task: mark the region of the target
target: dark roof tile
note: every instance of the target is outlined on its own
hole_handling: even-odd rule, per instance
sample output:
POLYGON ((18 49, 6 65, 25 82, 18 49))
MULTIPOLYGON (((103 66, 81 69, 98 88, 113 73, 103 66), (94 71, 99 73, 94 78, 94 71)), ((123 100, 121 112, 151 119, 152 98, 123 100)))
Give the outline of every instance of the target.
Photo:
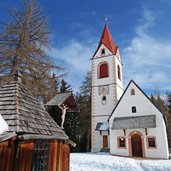
POLYGON ((156 126, 156 116, 154 115, 143 115, 145 116, 140 116, 124 117, 118 117, 114 118, 113 122, 112 129, 127 129, 144 128, 155 128, 156 126))

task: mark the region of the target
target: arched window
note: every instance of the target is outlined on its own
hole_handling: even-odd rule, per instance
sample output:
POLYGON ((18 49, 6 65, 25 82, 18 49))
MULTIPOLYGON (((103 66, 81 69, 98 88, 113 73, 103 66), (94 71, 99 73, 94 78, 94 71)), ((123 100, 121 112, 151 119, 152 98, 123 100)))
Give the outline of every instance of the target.
POLYGON ((104 62, 100 64, 98 68, 98 78, 105 78, 109 76, 108 71, 108 63, 106 62, 104 62))
POLYGON ((102 56, 105 55, 105 49, 103 49, 102 48, 101 53, 102 56))
POLYGON ((118 64, 117 68, 118 74, 118 79, 121 80, 121 75, 120 66, 118 64))
POLYGON ((135 90, 133 89, 131 89, 131 95, 135 95, 135 90))
POLYGON ((104 101, 106 101, 106 96, 103 96, 102 99, 104 101))
POLYGON ((102 103, 104 106, 107 102, 107 101, 105 94, 103 97, 102 95, 102 103))

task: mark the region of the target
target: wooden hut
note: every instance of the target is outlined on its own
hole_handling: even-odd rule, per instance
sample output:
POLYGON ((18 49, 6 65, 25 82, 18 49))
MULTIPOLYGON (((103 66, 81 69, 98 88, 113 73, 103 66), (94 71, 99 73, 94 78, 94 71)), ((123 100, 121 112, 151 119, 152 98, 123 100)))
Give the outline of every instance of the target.
POLYGON ((52 118, 37 102, 37 101, 29 92, 19 79, 16 81, 11 81, 8 85, 4 85, 0 87, 0 113, 9 126, 9 131, 5 133, 0 135, 0 171, 57 171, 69 171, 70 150, 70 146, 75 144, 70 141, 68 137, 65 133, 52 118))

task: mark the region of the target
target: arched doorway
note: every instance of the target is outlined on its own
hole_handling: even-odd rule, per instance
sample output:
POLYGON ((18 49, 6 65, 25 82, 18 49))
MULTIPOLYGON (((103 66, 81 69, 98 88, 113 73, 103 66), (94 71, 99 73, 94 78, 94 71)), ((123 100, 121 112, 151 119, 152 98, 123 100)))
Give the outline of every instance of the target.
POLYGON ((129 151, 129 156, 145 157, 145 152, 144 139, 144 135, 140 132, 136 130, 134 131, 133 131, 128 135, 129 151))
POLYGON ((141 157, 143 157, 142 146, 141 136, 138 134, 134 134, 131 136, 131 140, 132 152, 132 156, 141 157))

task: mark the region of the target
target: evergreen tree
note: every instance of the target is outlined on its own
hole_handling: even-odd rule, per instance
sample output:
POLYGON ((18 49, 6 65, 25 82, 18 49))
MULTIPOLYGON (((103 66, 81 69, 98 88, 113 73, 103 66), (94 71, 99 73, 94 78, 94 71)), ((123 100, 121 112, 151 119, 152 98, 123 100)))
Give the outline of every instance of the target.
POLYGON ((77 103, 79 107, 80 111, 79 115, 80 129, 80 137, 79 142, 80 140, 79 146, 79 150, 82 151, 90 151, 90 147, 91 133, 91 72, 87 72, 87 75, 86 75, 81 87, 80 88, 80 93, 77 93, 76 100, 77 98, 77 103))
POLYGON ((69 84, 63 79, 61 81, 60 91, 61 93, 72 92, 72 90, 71 85, 67 85, 69 84))
POLYGON ((66 133, 73 142, 76 143, 76 147, 72 148, 71 149, 72 152, 78 152, 79 150, 79 129, 80 125, 79 121, 78 112, 67 112, 64 124, 65 131, 66 133))
POLYGON ((151 100, 154 105, 158 108, 163 115, 165 120, 167 133, 169 147, 171 147, 171 116, 169 112, 169 109, 167 105, 169 104, 169 93, 166 100, 168 102, 166 106, 166 104, 164 100, 160 97, 160 95, 159 90, 158 92, 155 97, 155 99, 153 95, 151 96, 151 100))
POLYGON ((159 93, 154 96, 156 96, 155 99, 153 95, 151 95, 151 100, 154 105, 159 109, 161 113, 163 113, 166 118, 168 114, 168 109, 166 105, 164 100, 161 98, 159 93))
POLYGON ((167 91, 169 92, 166 92, 166 102, 169 109, 169 113, 171 114, 171 92, 167 91))
POLYGON ((166 116, 168 116, 167 119, 167 130, 168 140, 169 148, 171 148, 171 92, 166 92, 166 102, 168 109, 168 113, 170 113, 166 116))

